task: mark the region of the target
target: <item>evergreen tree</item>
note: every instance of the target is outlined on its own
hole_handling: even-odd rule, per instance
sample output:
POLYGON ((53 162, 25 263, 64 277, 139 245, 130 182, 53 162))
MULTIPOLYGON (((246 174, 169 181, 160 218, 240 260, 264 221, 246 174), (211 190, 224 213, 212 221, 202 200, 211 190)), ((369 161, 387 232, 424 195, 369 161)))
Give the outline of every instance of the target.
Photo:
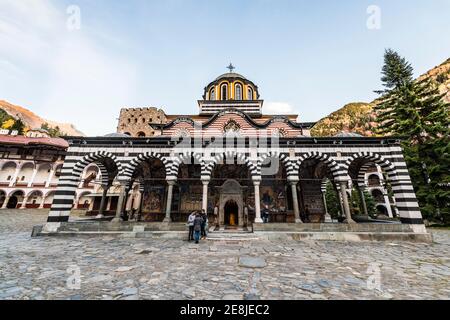
POLYGON ((15 120, 15 122, 11 128, 11 130, 17 130, 19 135, 23 135, 24 134, 25 126, 24 122, 19 118, 20 119, 15 120))
MULTIPOLYGON (((365 214, 364 210, 364 206, 361 200, 361 198, 360 191, 355 188, 353 188, 351 196, 352 202, 352 210, 353 214, 357 215, 361 215, 365 214)), ((373 197, 369 192, 365 191, 363 193, 365 202, 367 209, 368 215, 371 217, 376 217, 377 212, 376 207, 376 203, 373 197)))
POLYGON ((387 90, 400 87, 405 84, 413 82, 413 69, 411 65, 407 62, 405 58, 401 57, 398 53, 391 49, 386 49, 384 57, 384 65, 382 69, 382 81, 387 90))
POLYGON ((340 215, 341 217, 341 212, 340 199, 337 193, 337 191, 333 185, 330 181, 328 181, 326 187, 326 191, 325 195, 327 206, 327 208, 328 212, 333 219, 337 219, 340 215))
POLYGON ((426 78, 420 81, 412 81, 412 67, 407 61, 392 50, 386 50, 385 55, 385 62, 382 72, 382 82, 385 89, 377 92, 382 95, 381 100, 375 109, 381 123, 377 133, 395 135, 404 137, 402 144, 405 157, 421 210, 425 218, 438 218, 445 221, 449 219, 448 205, 450 195, 448 186, 449 176, 449 168, 448 157, 450 145, 449 134, 450 123, 449 104, 445 103, 437 87, 431 80, 426 78))

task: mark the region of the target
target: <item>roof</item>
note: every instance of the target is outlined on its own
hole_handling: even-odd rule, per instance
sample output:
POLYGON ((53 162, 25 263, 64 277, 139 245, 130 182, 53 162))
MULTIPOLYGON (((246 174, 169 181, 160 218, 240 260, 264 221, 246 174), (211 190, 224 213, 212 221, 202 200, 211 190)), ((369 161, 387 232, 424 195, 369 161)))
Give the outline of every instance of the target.
POLYGON ((66 149, 69 145, 66 140, 59 138, 52 138, 42 137, 36 138, 30 137, 20 136, 0 135, 0 144, 8 145, 31 146, 37 146, 42 145, 49 146, 66 149))
POLYGON ((363 136, 357 133, 351 132, 346 132, 342 131, 340 132, 333 137, 363 137, 363 136))
POLYGON ((223 74, 216 78, 216 81, 221 79, 228 78, 240 78, 246 80, 248 80, 245 77, 240 74, 231 72, 223 74))
POLYGON ((105 137, 129 137, 131 136, 126 134, 120 133, 111 133, 104 136, 105 137))

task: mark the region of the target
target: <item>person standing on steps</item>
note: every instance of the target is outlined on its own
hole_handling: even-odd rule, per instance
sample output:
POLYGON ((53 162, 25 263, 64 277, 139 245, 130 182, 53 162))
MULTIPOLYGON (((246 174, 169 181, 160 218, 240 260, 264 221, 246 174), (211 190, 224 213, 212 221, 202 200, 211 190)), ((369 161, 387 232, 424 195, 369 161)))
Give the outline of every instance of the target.
POLYGON ((194 222, 196 215, 196 211, 194 211, 189 215, 188 220, 188 224, 187 222, 189 229, 189 236, 188 241, 190 241, 194 240, 194 222))
POLYGON ((198 244, 200 239, 202 229, 203 219, 200 213, 198 211, 197 213, 194 220, 194 239, 196 244, 198 244))
POLYGON ((201 216, 203 220, 203 222, 201 226, 201 235, 202 239, 205 239, 207 235, 206 233, 206 229, 207 223, 208 218, 206 213, 205 210, 202 210, 201 212, 201 216))

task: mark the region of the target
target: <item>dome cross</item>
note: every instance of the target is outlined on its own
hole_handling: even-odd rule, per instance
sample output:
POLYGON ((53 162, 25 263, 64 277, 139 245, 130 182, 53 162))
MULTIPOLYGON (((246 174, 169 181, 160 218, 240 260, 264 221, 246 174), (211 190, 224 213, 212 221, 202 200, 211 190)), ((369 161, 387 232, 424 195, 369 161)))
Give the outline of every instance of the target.
POLYGON ((231 70, 230 71, 231 74, 235 68, 231 62, 228 67, 227 65, 227 69, 231 70))

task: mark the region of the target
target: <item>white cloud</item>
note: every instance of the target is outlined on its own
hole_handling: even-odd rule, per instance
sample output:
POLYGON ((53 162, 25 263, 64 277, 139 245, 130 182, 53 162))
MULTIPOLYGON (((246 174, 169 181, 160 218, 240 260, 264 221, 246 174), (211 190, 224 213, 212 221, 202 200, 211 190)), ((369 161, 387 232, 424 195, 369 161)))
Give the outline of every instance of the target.
MULTIPOLYGON (((133 64, 114 54, 112 50, 101 46, 97 43, 108 43, 107 33, 97 30, 90 31, 89 27, 82 24, 80 30, 70 32, 66 26, 68 16, 65 8, 59 8, 49 0, 0 0, 0 55, 2 59, 0 66, 0 86, 4 85, 1 78, 6 75, 17 81, 6 83, 11 90, 22 86, 23 71, 34 78, 35 84, 43 92, 33 93, 40 96, 41 102, 37 105, 27 106, 42 117, 61 122, 69 122, 88 135, 100 135, 115 131, 116 121, 120 107, 131 101, 136 85, 136 69, 133 64), (100 34, 103 34, 101 41, 97 41, 100 34)), ((118 40, 111 36, 112 40, 115 46, 118 40)), ((27 87, 28 93, 37 88, 27 87)), ((83 16, 83 6, 80 12, 83 16)))
MULTIPOLYGON (((272 102, 268 101, 270 102, 264 102, 263 108, 263 112, 264 114, 275 115, 279 115, 298 114, 298 112, 295 107, 288 103, 284 102, 272 102)), ((299 121, 299 117, 298 116, 297 121, 299 121)))
POLYGON ((263 109, 264 113, 269 114, 275 114, 279 115, 286 114, 295 114, 296 112, 295 107, 285 102, 265 102, 263 106, 263 109))

